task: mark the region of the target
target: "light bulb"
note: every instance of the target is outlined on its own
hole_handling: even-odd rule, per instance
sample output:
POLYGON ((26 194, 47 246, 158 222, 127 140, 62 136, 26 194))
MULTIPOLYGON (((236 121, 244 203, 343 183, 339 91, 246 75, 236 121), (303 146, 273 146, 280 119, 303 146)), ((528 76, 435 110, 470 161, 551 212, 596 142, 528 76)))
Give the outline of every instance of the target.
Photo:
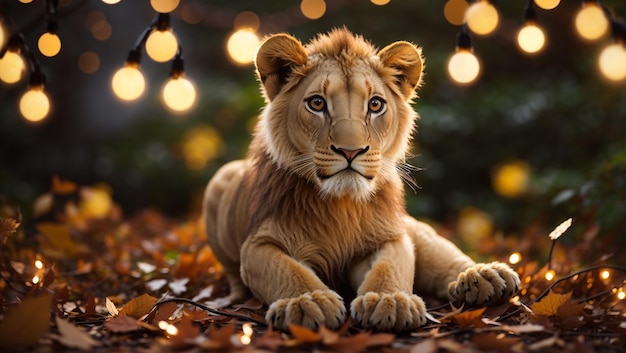
POLYGON ((600 38, 608 31, 609 23, 603 10, 594 2, 584 2, 582 7, 577 14, 575 18, 575 27, 579 35, 586 40, 595 40, 600 38))
POLYGON ((545 10, 551 10, 555 8, 560 4, 560 0, 534 0, 535 4, 539 7, 545 10))
POLYGON ((120 2, 122 0, 102 0, 103 3, 110 5, 116 4, 120 2))
POLYGON ((54 57, 60 52, 61 48, 61 41, 59 37, 55 33, 47 32, 40 36, 38 43, 38 48, 42 54, 48 57, 54 57))
POLYGON ((465 12, 469 6, 466 0, 448 0, 444 7, 444 15, 447 21, 451 24, 458 26, 462 25, 464 21, 465 12))
POLYGON ((626 79, 626 49, 623 44, 616 43, 607 46, 602 50, 599 56, 598 64, 600 71, 603 75, 603 76, 612 81, 621 81, 626 79))
POLYGON ((151 0, 150 3, 154 10, 160 13, 167 13, 171 12, 176 9, 180 2, 180 0, 151 0))
POLYGON ((0 58, 0 78, 4 83, 11 84, 15 83, 21 80, 25 67, 24 61, 20 54, 14 51, 7 50, 2 58, 0 58))
POLYGON ((537 53, 543 49, 545 45, 546 39, 544 31, 539 27, 531 23, 529 23, 519 30, 517 37, 517 42, 521 50, 527 53, 532 54, 537 53))
POLYGON ((252 63, 255 57, 257 49, 260 43, 260 40, 256 34, 256 33, 248 29, 240 29, 231 34, 227 41, 227 52, 230 58, 237 64, 244 65, 252 63))
POLYGON ((373 4, 381 6, 388 4, 391 1, 389 0, 370 0, 373 4))
POLYGON ((468 7, 465 14, 465 21, 472 32, 481 35, 486 35, 492 33, 497 28, 499 21, 499 14, 495 7, 487 0, 479 0, 468 7))
POLYGON ((0 48, 3 48, 5 43, 6 35, 6 31, 1 22, 0 25, 0 48))
POLYGON ((127 65, 118 70, 114 75, 112 79, 112 88, 116 96, 125 101, 131 101, 140 97, 145 89, 145 80, 143 75, 138 68, 138 64, 127 64, 127 65))
POLYGON ((146 52, 150 58, 157 62, 165 62, 170 60, 175 56, 178 49, 178 43, 176 37, 170 29, 162 31, 154 28, 147 39, 145 45, 146 52))
POLYGON ((162 97, 166 106, 170 109, 177 112, 181 112, 189 110, 194 104, 196 100, 196 91, 194 85, 188 80, 182 76, 170 79, 164 86, 162 92, 162 97))
POLYGON ((448 62, 448 72, 451 78, 457 83, 464 84, 468 84, 474 81, 478 76, 480 72, 480 64, 477 57, 469 50, 460 49, 453 55, 451 57, 448 62))
POLYGON ((19 109, 23 117, 27 120, 33 122, 37 122, 43 120, 48 115, 50 108, 50 103, 49 99, 43 90, 43 86, 39 85, 37 86, 33 86, 22 95, 19 101, 19 109))
POLYGON ((313 20, 318 19, 322 17, 326 11, 326 4, 324 0, 302 0, 300 5, 300 9, 303 15, 307 18, 313 20))

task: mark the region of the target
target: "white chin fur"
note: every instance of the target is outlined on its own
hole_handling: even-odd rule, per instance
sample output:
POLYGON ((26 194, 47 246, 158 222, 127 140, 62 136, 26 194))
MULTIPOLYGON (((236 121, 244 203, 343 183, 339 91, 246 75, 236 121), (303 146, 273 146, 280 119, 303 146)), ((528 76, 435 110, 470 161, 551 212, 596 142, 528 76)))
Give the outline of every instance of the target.
POLYGON ((369 200, 375 192, 375 183, 373 180, 369 180, 354 172, 342 172, 331 177, 320 181, 320 193, 323 198, 342 197, 348 194, 355 202, 365 202, 369 200))

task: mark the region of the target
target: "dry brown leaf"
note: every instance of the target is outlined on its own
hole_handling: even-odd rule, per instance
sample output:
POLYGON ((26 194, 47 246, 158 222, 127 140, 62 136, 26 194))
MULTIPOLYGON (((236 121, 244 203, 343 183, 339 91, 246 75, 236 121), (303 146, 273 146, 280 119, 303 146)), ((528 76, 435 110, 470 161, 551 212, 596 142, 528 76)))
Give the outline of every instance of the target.
POLYGON ((367 343, 367 347, 374 346, 388 345, 392 343, 394 340, 396 336, 394 334, 388 333, 378 333, 374 334, 371 334, 368 339, 367 343))
MULTIPOLYGON (((188 340, 197 337, 200 333, 200 328, 192 323, 194 322, 189 318, 184 315, 180 322, 176 324, 177 331, 176 335, 170 337, 171 341, 175 343, 183 343, 188 340)), ((209 337, 213 340, 215 338, 209 337)), ((221 344, 225 342, 220 341, 221 344)))
POLYGON ((174 302, 166 302, 168 303, 160 304, 158 307, 156 311, 152 320, 148 320, 153 324, 157 324, 161 321, 168 321, 171 315, 175 312, 177 308, 177 304, 174 302))
POLYGON ((72 238, 70 233, 70 229, 68 225, 49 222, 37 223, 36 228, 39 233, 44 236, 51 248, 43 248, 51 257, 60 259, 67 258, 67 256, 74 257, 86 251, 83 247, 79 246, 72 238))
POLYGON ((354 335, 341 337, 335 344, 330 345, 326 346, 331 349, 335 352, 347 353, 360 352, 364 350, 368 345, 369 340, 371 335, 369 332, 362 332, 354 335))
POLYGON ((44 193, 35 199, 33 206, 33 218, 37 218, 49 212, 52 208, 54 204, 54 196, 50 193, 44 193))
POLYGON ((58 176, 53 176, 52 181, 52 193, 60 195, 66 195, 74 193, 78 191, 78 185, 72 181, 60 179, 58 176))
POLYGON ((276 331, 270 328, 260 336, 256 339, 256 346, 260 348, 266 348, 272 351, 278 351, 278 348, 284 344, 284 340, 281 335, 281 331, 276 331))
POLYGON ((132 317, 136 319, 139 319, 150 312, 156 303, 158 299, 147 294, 144 294, 140 296, 132 299, 119 311, 119 315, 127 315, 132 317))
POLYGON ((124 315, 119 315, 111 318, 104 323, 104 326, 109 330, 113 332, 122 333, 135 331, 140 329, 142 327, 137 323, 137 319, 130 316, 124 315))
POLYGON ((6 349, 11 349, 15 350, 27 347, 35 344, 48 332, 50 324, 50 309, 53 297, 52 295, 42 295, 44 296, 26 298, 22 300, 18 306, 14 308, 4 317, 4 321, 0 322, 0 345, 6 349))
POLYGON ((314 331, 305 327, 299 325, 293 324, 289 324, 289 330, 294 338, 301 342, 308 343, 313 343, 322 341, 322 336, 314 331))
POLYGON ((481 309, 471 310, 458 314, 453 317, 455 321, 459 326, 464 327, 474 326, 477 327, 483 327, 487 326, 482 320, 482 314, 485 312, 486 308, 479 308, 481 309))
POLYGON ((16 220, 9 218, 0 218, 0 243, 5 244, 12 235, 15 234, 19 226, 19 224, 16 220))
POLYGON ((82 350, 89 350, 100 345, 100 343, 87 334, 84 330, 69 322, 58 317, 56 317, 56 322, 59 333, 57 340, 66 347, 75 348, 82 350))
POLYGON ((570 292, 566 294, 558 294, 550 291, 547 296, 542 299, 538 302, 531 304, 530 307, 536 315, 553 316, 557 316, 559 307, 570 300, 572 293, 570 292))
POLYGON ((515 337, 509 337, 503 334, 483 333, 474 333, 471 340, 481 351, 509 351, 512 346, 520 342, 520 339, 515 337))
POLYGON ((438 347, 437 342, 434 338, 429 338, 424 340, 423 340, 414 345, 410 347, 409 352, 410 353, 433 353, 437 352, 438 347))

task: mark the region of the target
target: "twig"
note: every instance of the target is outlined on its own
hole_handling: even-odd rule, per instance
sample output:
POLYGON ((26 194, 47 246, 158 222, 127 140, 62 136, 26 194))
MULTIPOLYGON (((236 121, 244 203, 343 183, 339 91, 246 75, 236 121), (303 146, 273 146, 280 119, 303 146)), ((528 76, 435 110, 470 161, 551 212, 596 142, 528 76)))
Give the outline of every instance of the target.
POLYGON ((170 302, 184 303, 192 305, 202 309, 216 315, 231 317, 246 320, 255 323, 264 327, 269 326, 265 322, 256 319, 242 314, 223 311, 215 309, 205 305, 186 298, 168 298, 155 303, 155 307, 170 302))

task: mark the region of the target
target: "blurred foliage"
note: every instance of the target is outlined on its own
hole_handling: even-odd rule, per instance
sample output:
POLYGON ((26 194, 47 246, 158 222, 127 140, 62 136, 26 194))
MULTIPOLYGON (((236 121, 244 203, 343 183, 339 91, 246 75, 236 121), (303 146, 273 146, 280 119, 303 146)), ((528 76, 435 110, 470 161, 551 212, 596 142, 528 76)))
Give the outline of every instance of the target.
MULTIPOLYGON (((472 38, 483 65, 481 81, 470 87, 453 86, 445 75, 445 61, 454 49, 457 27, 447 24, 443 15, 443 3, 395 1, 381 8, 363 0, 330 1, 328 11, 318 22, 271 15, 298 6, 299 1, 217 1, 187 1, 206 11, 205 21, 190 26, 174 14, 173 25, 185 50, 186 72, 198 85, 200 101, 194 111, 184 116, 171 115, 159 104, 158 88, 170 69, 143 59, 142 65, 149 77, 150 92, 139 102, 124 104, 113 99, 107 87, 113 69, 121 65, 134 39, 154 16, 146 2, 125 1, 115 6, 90 3, 61 18, 60 36, 69 43, 58 58, 41 60, 56 109, 46 123, 36 126, 21 121, 14 104, 23 87, 0 87, 0 140, 4 142, 0 154, 0 194, 21 205, 28 216, 33 199, 47 189, 53 174, 85 184, 104 182, 114 191, 112 197, 129 213, 151 205, 177 217, 197 211, 204 184, 223 162, 244 157, 253 124, 263 103, 252 67, 237 67, 227 61, 222 47, 230 29, 207 12, 218 8, 231 15, 248 10, 260 13, 262 31, 287 30, 306 42, 317 33, 344 24, 381 47, 395 40, 409 40, 422 45, 427 62, 425 84, 414 106, 421 116, 411 163, 425 169, 414 174, 420 189, 407 192, 409 212, 463 232, 469 214, 485 233, 502 232, 521 235, 534 224, 545 231, 569 216, 574 218, 574 228, 581 237, 594 230, 604 238, 625 245, 618 234, 626 230, 626 85, 603 82, 595 70, 595 59, 603 42, 591 45, 576 38, 571 22, 579 2, 563 2, 555 11, 540 11, 538 21, 547 28, 548 48, 540 55, 529 57, 519 53, 512 38, 520 24, 526 1, 498 1, 502 23, 496 35, 472 38), (84 16, 95 9, 104 13, 113 25, 113 37, 107 42, 97 42, 79 31, 69 32, 74 25, 80 27, 84 16), (83 50, 97 48, 104 67, 90 77, 78 72, 73 58, 83 50), (198 142, 216 149, 202 154, 188 144, 198 147, 198 142), (504 182, 511 191, 497 192, 493 185, 504 182)), ((14 2, 6 10, 20 26, 32 23, 26 36, 32 43, 44 26, 43 19, 32 14, 27 6, 14 2)), ((603 2, 619 15, 626 13, 626 4, 619 0, 603 2)), ((481 235, 462 237, 469 243, 479 240, 481 235)))

